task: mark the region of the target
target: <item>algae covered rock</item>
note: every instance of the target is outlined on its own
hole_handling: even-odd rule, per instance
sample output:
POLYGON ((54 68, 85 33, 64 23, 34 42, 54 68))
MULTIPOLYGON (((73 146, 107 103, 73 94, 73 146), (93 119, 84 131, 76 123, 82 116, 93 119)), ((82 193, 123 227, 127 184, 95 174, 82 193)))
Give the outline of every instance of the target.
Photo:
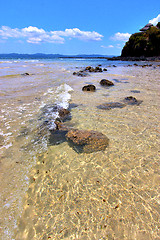
POLYGON ((70 129, 66 135, 66 138, 68 141, 70 145, 76 152, 80 153, 84 152, 85 153, 89 153, 99 151, 104 151, 108 145, 109 144, 109 140, 105 135, 101 133, 96 131, 80 130, 76 129, 72 129, 71 131, 70 129))

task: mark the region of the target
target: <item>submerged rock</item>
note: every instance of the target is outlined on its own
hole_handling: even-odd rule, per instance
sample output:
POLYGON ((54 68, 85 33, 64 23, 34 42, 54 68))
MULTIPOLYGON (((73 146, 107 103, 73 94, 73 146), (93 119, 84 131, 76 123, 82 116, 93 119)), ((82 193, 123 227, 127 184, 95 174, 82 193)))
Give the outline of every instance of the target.
POLYGON ((76 75, 81 77, 85 77, 89 75, 89 74, 84 71, 80 71, 78 72, 73 72, 73 75, 76 75))
POLYGON ((100 82, 101 85, 104 86, 113 86, 114 85, 113 82, 110 81, 106 79, 102 79, 100 82))
POLYGON ((138 100, 134 97, 131 96, 127 97, 122 101, 126 104, 129 105, 140 105, 143 101, 142 100, 138 100))
POLYGON ((111 110, 113 108, 122 108, 126 106, 126 104, 118 102, 108 102, 110 103, 105 103, 98 106, 97 107, 97 108, 105 110, 111 110))
POLYGON ((109 143, 109 139, 103 134, 99 132, 93 131, 84 130, 72 129, 71 131, 70 129, 66 135, 66 138, 68 141, 70 145, 76 152, 80 153, 84 152, 85 153, 89 153, 99 151, 104 151, 108 145, 109 143))
POLYGON ((85 86, 82 88, 82 91, 90 91, 94 92, 96 89, 96 87, 94 85, 90 84, 85 86))
POLYGON ((140 91, 138 90, 131 90, 132 93, 140 93, 140 91))

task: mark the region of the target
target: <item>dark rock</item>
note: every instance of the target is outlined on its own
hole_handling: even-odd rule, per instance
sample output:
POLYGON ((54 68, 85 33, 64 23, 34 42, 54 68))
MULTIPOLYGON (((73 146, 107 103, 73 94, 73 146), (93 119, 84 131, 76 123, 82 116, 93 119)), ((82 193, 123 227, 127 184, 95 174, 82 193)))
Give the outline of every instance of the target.
POLYGON ((23 76, 27 76, 31 74, 28 73, 27 73, 20 74, 23 76))
POLYGON ((100 82, 101 85, 104 86, 113 86, 114 85, 113 82, 110 81, 106 79, 102 79, 100 82))
POLYGON ((95 70, 92 66, 89 70, 89 72, 95 72, 95 70))
POLYGON ((138 90, 131 90, 131 92, 136 93, 140 93, 140 91, 138 90))
POLYGON ((101 68, 97 66, 95 69, 95 72, 102 72, 102 68, 101 68))
POLYGON ((109 110, 113 108, 122 108, 126 106, 124 103, 116 102, 108 102, 110 103, 105 103, 101 105, 97 106, 97 108, 104 110, 109 110))
POLYGON ((73 72, 73 75, 76 75, 81 77, 85 77, 89 75, 89 74, 83 71, 78 71, 80 72, 73 72))
POLYGON ((67 119, 67 120, 70 119, 70 111, 66 109, 62 108, 61 107, 58 111, 60 119, 63 121, 67 119))
POLYGON ((89 66, 88 66, 84 69, 87 71, 88 71, 93 67, 89 66))
POLYGON ((90 84, 85 86, 82 88, 82 91, 90 91, 94 92, 96 89, 96 87, 94 85, 90 84))
POLYGON ((103 71, 107 71, 106 67, 105 69, 104 67, 103 71))
POLYGON ((67 134, 66 133, 66 138, 68 141, 70 145, 76 152, 80 153, 84 152, 85 153, 89 153, 99 151, 104 151, 108 145, 109 144, 109 140, 106 136, 99 132, 93 131, 84 130, 72 129, 74 130, 69 130, 67 134))
POLYGON ((94 68, 90 66, 87 66, 85 69, 85 71, 94 72, 102 72, 103 71, 102 68, 101 68, 98 66, 94 68))
POLYGON ((126 97, 123 101, 125 104, 132 105, 139 105, 144 101, 140 100, 137 100, 135 97, 129 96, 130 97, 126 97))
MULTIPOLYGON (((113 61, 148 61, 159 62, 160 60, 160 56, 154 56, 150 57, 144 56, 119 56, 117 57, 107 58, 108 60, 113 61)), ((108 67, 110 67, 109 65, 108 67)))

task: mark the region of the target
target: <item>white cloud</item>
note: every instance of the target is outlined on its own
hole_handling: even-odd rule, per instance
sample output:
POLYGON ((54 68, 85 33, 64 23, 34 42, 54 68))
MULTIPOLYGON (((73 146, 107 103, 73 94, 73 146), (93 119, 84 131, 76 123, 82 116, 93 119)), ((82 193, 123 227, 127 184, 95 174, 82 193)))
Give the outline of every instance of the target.
POLYGON ((86 41, 100 41, 102 38, 104 36, 94 31, 93 32, 87 31, 82 31, 77 28, 72 28, 74 29, 67 29, 64 31, 54 31, 51 33, 56 34, 59 36, 62 36, 71 38, 75 38, 86 41))
POLYGON ((115 33, 113 37, 111 37, 112 40, 119 41, 124 41, 124 42, 128 41, 130 36, 132 35, 128 33, 122 33, 118 32, 116 33, 115 33))
POLYGON ((81 31, 80 29, 76 28, 71 29, 67 29, 64 31, 50 31, 48 32, 41 28, 41 29, 31 26, 25 28, 19 29, 18 28, 12 29, 10 27, 6 26, 2 26, 0 29, 0 35, 2 39, 15 38, 24 38, 30 43, 40 43, 44 42, 57 43, 64 43, 66 37, 67 38, 76 38, 83 41, 98 41, 102 40, 103 35, 100 34, 94 31, 81 31))
POLYGON ((160 13, 157 17, 150 20, 149 19, 149 23, 154 24, 152 25, 157 25, 158 22, 160 22, 160 13))
POLYGON ((107 46, 101 45, 102 48, 114 48, 114 46, 113 45, 109 45, 107 46))
POLYGON ((2 36, 2 39, 7 39, 11 37, 12 38, 17 38, 21 37, 21 33, 19 29, 18 28, 12 29, 10 27, 6 26, 2 26, 0 29, 0 36, 2 36))

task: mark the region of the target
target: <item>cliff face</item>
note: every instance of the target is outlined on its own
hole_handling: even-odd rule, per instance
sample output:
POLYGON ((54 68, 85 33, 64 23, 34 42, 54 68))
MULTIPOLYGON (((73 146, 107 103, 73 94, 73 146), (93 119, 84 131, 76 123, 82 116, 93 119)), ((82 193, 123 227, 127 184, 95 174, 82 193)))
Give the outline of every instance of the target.
POLYGON ((136 33, 131 35, 128 42, 126 42, 126 43, 122 50, 121 56, 124 57, 138 57, 142 56, 149 57, 156 56, 160 56, 160 21, 155 28, 154 26, 153 26, 148 29, 147 31, 136 33))

